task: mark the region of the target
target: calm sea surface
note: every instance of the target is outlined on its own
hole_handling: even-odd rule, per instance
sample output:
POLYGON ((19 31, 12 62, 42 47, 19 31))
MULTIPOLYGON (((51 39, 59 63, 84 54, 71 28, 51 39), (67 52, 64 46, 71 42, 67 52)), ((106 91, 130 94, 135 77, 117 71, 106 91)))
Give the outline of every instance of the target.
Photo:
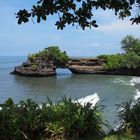
POLYGON ((58 69, 57 72, 57 76, 37 78, 35 77, 24 77, 15 75, 11 75, 10 72, 13 71, 14 67, 21 64, 22 62, 26 61, 26 57, 0 57, 0 103, 4 102, 7 98, 11 98, 16 102, 29 98, 31 98, 36 101, 38 102, 45 101, 47 100, 47 96, 51 96, 52 100, 57 100, 63 95, 67 95, 65 96, 70 97, 75 100, 76 99, 82 98, 92 94, 97 93, 100 98, 101 104, 105 105, 106 106, 104 115, 111 120, 113 122, 115 114, 116 114, 116 108, 115 104, 117 104, 126 99, 132 97, 136 94, 136 90, 138 87, 133 86, 131 82, 129 81, 133 78, 129 76, 118 76, 96 75, 76 75, 72 74, 69 70, 62 69, 58 69))

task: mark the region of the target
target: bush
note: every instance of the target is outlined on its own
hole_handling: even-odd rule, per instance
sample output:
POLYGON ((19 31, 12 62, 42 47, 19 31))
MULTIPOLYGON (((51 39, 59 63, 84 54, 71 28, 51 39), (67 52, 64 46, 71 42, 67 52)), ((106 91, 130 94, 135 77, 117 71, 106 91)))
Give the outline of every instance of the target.
POLYGON ((35 54, 31 54, 28 56, 28 60, 32 63, 33 61, 33 63, 37 61, 46 62, 51 62, 49 61, 53 62, 53 64, 57 67, 59 67, 61 65, 65 66, 65 65, 68 61, 69 59, 65 51, 63 52, 61 52, 59 48, 56 46, 51 46, 47 48, 46 47, 43 51, 39 51, 39 52, 35 54))
POLYGON ((129 68, 132 69, 130 68, 135 68, 140 67, 140 56, 136 55, 133 51, 132 53, 128 53, 124 55, 123 59, 121 61, 121 67, 129 68))
POLYGON ((37 140, 45 138, 56 139, 68 138, 72 138, 79 139, 80 137, 84 137, 93 135, 95 137, 100 137, 104 135, 105 133, 102 127, 104 123, 103 119, 102 118, 102 110, 97 106, 91 109, 91 105, 92 104, 88 103, 83 106, 79 103, 76 103, 71 100, 64 97, 63 99, 54 104, 50 99, 48 99, 48 103, 44 103, 40 105, 36 103, 29 99, 25 101, 22 101, 17 104, 16 104, 10 99, 8 99, 5 103, 1 104, 0 105, 0 139, 3 140, 26 140, 26 139, 30 140, 37 139, 37 140))
POLYGON ((117 54, 114 54, 110 55, 102 55, 98 56, 98 58, 103 59, 107 62, 106 63, 104 66, 105 69, 110 70, 115 70, 121 68, 121 60, 123 59, 123 55, 117 54))
POLYGON ((139 56, 133 52, 125 54, 120 54, 106 55, 102 55, 98 56, 99 59, 103 59, 107 62, 106 63, 104 66, 105 69, 110 70, 116 70, 122 68, 134 69, 140 67, 140 56, 139 56))

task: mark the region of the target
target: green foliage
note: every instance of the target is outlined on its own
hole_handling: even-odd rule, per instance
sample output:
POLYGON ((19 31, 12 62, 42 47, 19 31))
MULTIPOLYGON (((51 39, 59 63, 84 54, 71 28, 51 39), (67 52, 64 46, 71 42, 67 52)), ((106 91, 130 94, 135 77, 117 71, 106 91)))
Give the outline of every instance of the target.
POLYGON ((104 68, 108 70, 112 70, 121 68, 121 62, 123 58, 123 55, 117 54, 113 54, 111 55, 102 55, 98 56, 98 58, 106 60, 106 64, 105 64, 104 68))
POLYGON ((133 133, 139 133, 140 131, 140 99, 139 99, 135 102, 137 103, 133 103, 133 100, 128 100, 123 102, 119 105, 118 106, 120 110, 118 114, 119 119, 120 123, 121 121, 120 130, 122 129, 126 131, 127 132, 131 131, 133 133))
POLYGON ((54 139, 54 140, 66 138, 70 138, 79 139, 79 138, 93 135, 93 137, 101 137, 105 134, 103 128, 104 122, 102 118, 102 111, 97 105, 93 108, 92 108, 90 103, 88 103, 83 106, 79 103, 75 103, 70 99, 64 97, 59 101, 54 104, 48 97, 48 103, 44 103, 40 105, 36 103, 29 99, 25 101, 21 101, 17 104, 16 104, 10 99, 8 99, 5 103, 1 104, 0 105, 0 139, 3 140, 27 140, 32 140, 34 139, 39 140, 48 138, 49 139, 54 139))
POLYGON ((121 42, 122 46, 122 50, 123 49, 125 53, 130 53, 134 52, 135 54, 140 55, 140 39, 136 38, 132 37, 134 36, 129 35, 125 37, 124 36, 124 40, 123 38, 121 42))
POLYGON ((106 55, 101 55, 96 58, 103 59, 107 62, 106 63, 104 67, 105 69, 110 70, 114 70, 122 68, 134 69, 140 67, 140 39, 134 38, 135 37, 128 35, 130 36, 126 36, 121 42, 122 46, 122 50, 123 49, 125 53, 123 54, 106 55))
POLYGON ((108 55, 107 54, 104 54, 97 56, 97 58, 107 60, 108 55))
MULTIPOLYGON (((56 25, 58 29, 63 29, 67 24, 69 25, 70 23, 73 27, 75 23, 76 24, 77 24, 83 29, 85 29, 87 27, 98 27, 97 23, 96 25, 96 20, 94 19, 93 10, 101 9, 105 10, 107 9, 111 9, 114 11, 115 15, 117 15, 122 19, 124 18, 132 15, 131 12, 135 13, 134 12, 134 10, 130 10, 134 7, 135 11, 139 11, 139 8, 140 4, 139 0, 122 0, 124 1, 118 0, 108 0, 110 1, 104 0, 98 0, 94 1, 88 0, 87 1, 83 0, 64 0, 66 1, 58 0, 38 0, 37 4, 32 6, 31 12, 24 9, 19 11, 17 14, 18 22, 18 24, 21 24, 23 21, 24 23, 28 22, 28 21, 31 16, 31 19, 35 18, 39 24, 42 20, 46 21, 48 16, 51 16, 58 15, 58 19, 55 24, 56 25)), ((136 13, 136 15, 135 16, 131 18, 132 23, 136 23, 139 24, 140 22, 140 15, 136 13)))
POLYGON ((42 123, 40 119, 40 116, 41 110, 37 104, 33 102, 29 99, 26 101, 22 101, 18 104, 14 104, 14 102, 10 99, 8 99, 5 103, 0 105, 1 110, 0 111, 0 139, 3 140, 24 140, 29 139, 27 140, 37 139, 39 138, 41 134, 40 130, 43 128, 42 123))
POLYGON ((39 52, 35 54, 31 54, 28 56, 28 60, 31 62, 49 62, 47 63, 51 62, 56 66, 61 66, 59 65, 65 66, 65 62, 66 64, 68 60, 69 59, 65 51, 63 52, 61 52, 59 48, 56 46, 51 46, 47 48, 42 51, 39 51, 39 52))
POLYGON ((140 67, 140 56, 136 54, 133 52, 130 53, 122 54, 106 55, 102 55, 98 56, 99 59, 103 59, 107 62, 106 63, 104 66, 105 69, 108 70, 115 70, 123 68, 134 69, 140 67))
POLYGON ((140 67, 140 56, 137 55, 133 52, 129 53, 128 53, 124 55, 123 54, 123 59, 121 61, 121 67, 125 68, 124 67, 126 68, 133 69, 140 67))

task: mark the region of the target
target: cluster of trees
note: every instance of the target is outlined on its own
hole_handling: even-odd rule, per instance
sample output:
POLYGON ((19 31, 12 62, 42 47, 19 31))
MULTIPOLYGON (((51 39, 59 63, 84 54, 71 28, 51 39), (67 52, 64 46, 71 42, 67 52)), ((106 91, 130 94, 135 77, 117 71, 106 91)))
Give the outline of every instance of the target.
POLYGON ((28 58, 29 61, 34 63, 39 61, 40 63, 40 61, 43 62, 52 62, 56 67, 61 65, 64 66, 66 66, 64 65, 68 62, 69 58, 64 50, 64 52, 61 52, 59 48, 57 47, 59 46, 51 46, 47 48, 44 49, 44 50, 37 52, 39 53, 31 54, 29 55, 28 58))
POLYGON ((127 36, 123 39, 122 40, 121 42, 122 46, 122 50, 125 52, 122 54, 118 54, 106 55, 102 55, 98 56, 98 58, 105 59, 106 61, 106 63, 104 67, 109 70, 124 68, 134 69, 135 68, 140 67, 140 39, 136 38, 132 37, 134 36, 129 35, 127 36))

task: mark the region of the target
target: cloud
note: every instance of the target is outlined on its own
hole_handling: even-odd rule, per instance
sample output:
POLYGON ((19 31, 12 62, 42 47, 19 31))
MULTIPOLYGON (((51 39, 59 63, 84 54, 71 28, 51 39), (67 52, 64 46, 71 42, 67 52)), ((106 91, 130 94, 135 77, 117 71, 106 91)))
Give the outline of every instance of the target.
POLYGON ((118 32, 116 33, 121 32, 128 32, 132 33, 137 32, 140 28, 140 26, 138 25, 133 24, 135 25, 131 25, 131 22, 127 20, 122 20, 124 21, 120 20, 117 20, 108 24, 99 26, 96 30, 97 31, 108 33, 118 32))
POLYGON ((90 43, 86 46, 89 47, 96 47, 100 46, 100 43, 96 42, 91 42, 93 43, 90 43))

